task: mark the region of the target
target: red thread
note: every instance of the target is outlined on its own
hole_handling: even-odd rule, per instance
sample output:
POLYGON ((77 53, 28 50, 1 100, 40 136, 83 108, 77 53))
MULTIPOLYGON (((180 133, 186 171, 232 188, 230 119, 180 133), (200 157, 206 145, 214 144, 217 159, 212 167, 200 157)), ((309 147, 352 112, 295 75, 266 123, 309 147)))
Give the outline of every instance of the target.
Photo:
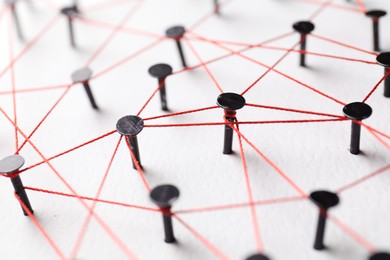
POLYGON ((329 211, 327 217, 327 218, 333 222, 335 224, 342 230, 343 230, 345 234, 346 234, 356 242, 371 253, 372 253, 376 252, 376 248, 369 242, 359 234, 351 228, 344 223, 340 221, 340 220, 329 214, 329 211))
POLYGON ((58 256, 62 259, 66 259, 65 255, 62 252, 54 241, 48 234, 40 224, 33 214, 32 213, 16 193, 14 193, 15 197, 19 202, 23 209, 27 214, 34 224, 38 229, 44 237, 48 242, 58 256))
POLYGON ((213 107, 209 107, 197 109, 180 112, 163 115, 152 117, 147 118, 143 119, 144 121, 151 120, 159 119, 164 118, 176 116, 185 115, 198 112, 215 109, 219 107, 217 106, 211 106, 213 107))
POLYGON ((191 43, 188 40, 184 39, 187 44, 190 48, 201 64, 201 65, 205 70, 220 92, 222 93, 224 92, 220 85, 216 79, 202 59, 199 54, 195 49, 191 43))
POLYGON ((382 173, 384 173, 388 170, 390 169, 390 164, 387 165, 379 169, 374 172, 367 175, 354 181, 353 182, 343 186, 343 187, 337 189, 337 193, 341 193, 354 187, 376 176, 382 173))
POLYGON ((390 70, 388 70, 380 80, 369 93, 364 99, 362 102, 366 102, 370 97, 376 90, 379 86, 390 74, 390 70))
POLYGON ((226 255, 222 253, 219 249, 204 237, 198 232, 181 219, 180 217, 174 214, 173 213, 173 217, 176 219, 191 233, 203 244, 216 256, 220 259, 229 259, 226 255))
POLYGON ((253 201, 253 203, 247 203, 249 202, 226 205, 221 205, 208 207, 189 209, 174 211, 175 214, 181 214, 200 213, 214 211, 233 209, 243 208, 252 206, 252 205, 256 206, 271 205, 284 203, 289 202, 297 201, 306 200, 307 198, 303 196, 297 196, 293 197, 279 198, 265 200, 253 201))
POLYGON ((377 53, 365 50, 362 49, 345 43, 321 36, 311 33, 309 36, 323 40, 329 42, 345 47, 351 49, 359 51, 364 53, 369 54, 376 56, 377 56, 377 53))
POLYGON ((24 187, 25 189, 34 191, 39 192, 62 196, 66 197, 79 199, 92 201, 96 201, 96 202, 125 207, 130 208, 140 209, 143 210, 156 212, 160 212, 160 209, 147 207, 130 204, 100 199, 96 199, 91 197, 82 196, 78 196, 71 194, 53 191, 44 189, 40 189, 31 187, 24 187))

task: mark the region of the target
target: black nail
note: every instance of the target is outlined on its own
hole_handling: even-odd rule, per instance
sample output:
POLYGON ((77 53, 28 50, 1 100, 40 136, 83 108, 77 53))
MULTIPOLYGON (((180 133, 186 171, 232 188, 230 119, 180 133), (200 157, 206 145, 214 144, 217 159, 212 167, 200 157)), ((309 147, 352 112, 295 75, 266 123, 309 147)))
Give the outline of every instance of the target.
POLYGON ((300 51, 301 49, 300 58, 300 66, 306 66, 305 58, 306 56, 305 52, 306 52, 307 35, 312 32, 315 28, 314 24, 308 21, 300 21, 293 24, 293 29, 299 33, 300 33, 300 51))
POLYGON ((366 103, 360 102, 355 102, 347 105, 343 108, 343 112, 346 117, 353 120, 352 122, 351 129, 351 133, 350 152, 355 155, 359 154, 360 150, 360 139, 361 125, 354 121, 361 121, 365 119, 370 117, 372 113, 372 108, 368 105, 366 103))
MULTIPOLYGON (((246 102, 244 97, 238 94, 234 93, 223 93, 218 96, 217 101, 217 105, 224 109, 225 114, 225 118, 228 122, 232 123, 236 122, 236 111, 244 107, 246 102)), ((224 143, 223 154, 232 154, 233 131, 232 126, 231 128, 229 123, 224 126, 224 143)))
MULTIPOLYGON (((129 115, 130 116, 125 116, 118 120, 116 127, 118 133, 126 137, 126 139, 134 155, 135 159, 138 163, 138 165, 142 168, 140 157, 139 149, 138 145, 137 136, 143 129, 144 125, 143 119, 137 116, 129 115)), ((133 168, 137 170, 136 165, 134 161, 133 162, 133 168)))
POLYGON ((390 260, 390 254, 386 252, 376 252, 378 253, 373 253, 369 258, 368 260, 390 260))
POLYGON ((185 69, 187 66, 184 55, 181 43, 181 40, 185 33, 186 32, 184 27, 182 26, 175 26, 166 30, 166 35, 169 39, 170 38, 174 39, 177 45, 178 50, 182 64, 182 65, 185 69))
POLYGON ((252 255, 246 258, 246 260, 269 260, 271 259, 267 256, 259 253, 252 255))
POLYGON ((150 67, 148 71, 151 76, 157 78, 158 80, 161 103, 161 108, 164 112, 169 110, 168 108, 166 94, 166 86, 165 81, 167 77, 168 76, 172 74, 172 67, 167 64, 157 64, 151 67, 150 67))
POLYGON ((73 19, 79 15, 80 14, 77 6, 76 5, 72 5, 74 6, 66 7, 62 8, 60 13, 66 16, 68 21, 68 25, 70 40, 71 45, 73 48, 76 47, 74 32, 73 25, 73 19))
MULTIPOLYGON (((7 174, 16 174, 21 167, 23 166, 25 161, 23 157, 19 155, 12 155, 5 158, 0 161, 0 173, 7 174)), ((15 191, 15 192, 19 197, 22 202, 31 213, 33 213, 33 209, 32 208, 24 187, 21 179, 19 175, 15 177, 11 177, 11 181, 14 187, 15 191)), ((22 208, 23 212, 26 217, 28 215, 22 206, 22 208)))
POLYGON ((156 187, 151 191, 150 196, 151 200, 162 210, 164 228, 165 236, 165 243, 174 243, 176 240, 174 234, 172 223, 172 216, 171 209, 173 202, 177 200, 180 194, 179 189, 172 185, 161 185, 156 187))
POLYGON ((92 107, 95 109, 98 109, 98 107, 93 96, 89 83, 89 79, 90 80, 92 75, 92 71, 88 68, 81 68, 74 72, 71 76, 73 82, 76 83, 82 83, 89 99, 92 107))
POLYGON ((339 198, 337 194, 327 191, 315 191, 310 194, 310 199, 318 206, 319 210, 319 216, 318 220, 316 233, 314 245, 314 249, 318 250, 322 250, 325 249, 324 240, 325 229, 326 225, 327 213, 328 209, 333 207, 339 204, 339 198))
POLYGON ((371 18, 373 22, 373 43, 374 51, 380 51, 380 43, 379 26, 379 22, 380 18, 386 15, 387 13, 386 11, 380 10, 371 10, 366 12, 366 16, 371 18))
MULTIPOLYGON (((385 75, 390 71, 390 52, 382 52, 384 53, 380 53, 377 57, 377 63, 382 66, 384 67, 384 71, 385 75)), ((390 97, 390 77, 388 76, 387 76, 384 81, 384 96, 386 97, 390 97)))

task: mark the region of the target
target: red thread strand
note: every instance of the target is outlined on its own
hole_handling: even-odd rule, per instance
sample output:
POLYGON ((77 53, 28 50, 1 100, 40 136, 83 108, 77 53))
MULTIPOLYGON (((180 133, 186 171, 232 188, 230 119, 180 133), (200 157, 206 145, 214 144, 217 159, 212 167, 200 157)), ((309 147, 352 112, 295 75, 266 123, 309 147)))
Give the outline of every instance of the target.
POLYGON ((109 173, 113 162, 117 153, 120 143, 122 139, 122 135, 120 137, 117 143, 116 143, 114 151, 110 159, 107 167, 98 189, 94 198, 94 200, 89 212, 84 222, 74 245, 71 253, 69 259, 75 259, 83 241, 83 239, 86 233, 91 220, 92 220, 92 216, 94 213, 95 215, 94 210, 97 204, 97 200, 100 196, 107 179, 109 173))
MULTIPOLYGON (((91 140, 75 147, 65 151, 61 153, 51 157, 46 160, 50 161, 57 158, 69 153, 85 146, 92 143, 104 138, 118 132, 115 130, 112 131, 107 133, 91 140)), ((19 174, 25 171, 29 170, 38 166, 45 163, 45 161, 42 161, 38 163, 30 166, 20 171, 19 174)))
POLYGON ((55 252, 60 258, 65 260, 66 258, 62 251, 60 250, 58 246, 41 225, 39 222, 29 209, 23 202, 20 198, 15 192, 14 195, 16 199, 17 199, 24 210, 37 228, 41 233, 46 240, 48 242, 55 252))
MULTIPOLYGON (((62 84, 60 85, 56 85, 39 87, 20 89, 20 88, 15 90, 15 93, 22 93, 35 92, 42 91, 55 90, 68 87, 70 85, 68 84, 62 84)), ((0 91, 0 95, 14 94, 13 93, 13 91, 0 91)))
MULTIPOLYGON (((301 123, 310 123, 331 122, 344 121, 349 120, 345 118, 341 118, 339 119, 320 119, 298 120, 285 120, 263 121, 241 121, 234 124, 243 125, 248 125, 253 124, 251 125, 260 124, 280 124, 301 123)), ((145 127, 182 127, 203 126, 211 126, 224 125, 227 123, 223 122, 209 122, 207 123, 197 123, 169 124, 164 124, 148 125, 143 126, 145 127)))
POLYGON ((362 102, 366 102, 376 90, 379 86, 390 74, 390 70, 389 69, 380 80, 369 93, 364 99, 362 102))
POLYGON ((365 50, 348 44, 338 41, 318 35, 312 33, 308 35, 315 38, 316 38, 332 43, 345 47, 349 49, 357 50, 357 51, 372 55, 377 56, 377 53, 365 50))
POLYGON ((180 217, 174 214, 173 213, 173 217, 179 222, 192 234, 204 245, 216 256, 220 259, 229 259, 225 254, 221 252, 218 248, 209 241, 198 232, 181 219, 180 217))
POLYGON ((155 212, 161 212, 160 209, 147 207, 136 205, 118 202, 100 199, 96 199, 91 197, 82 196, 78 196, 71 194, 60 192, 43 189, 42 189, 31 187, 26 186, 25 189, 49 194, 54 195, 62 196, 66 197, 79 199, 91 201, 96 201, 96 202, 125 207, 130 208, 138 209, 155 212))
POLYGON ((371 253, 372 253, 376 252, 376 248, 369 242, 354 230, 350 227, 345 224, 335 217, 328 213, 326 217, 330 220, 337 226, 346 234, 361 246, 367 250, 371 253))
POLYGON ((90 59, 86 62, 86 67, 88 67, 98 56, 107 46, 115 37, 119 29, 122 28, 125 23, 138 11, 141 6, 142 3, 145 3, 142 1, 137 1, 137 2, 126 14, 124 18, 120 21, 118 25, 116 25, 110 34, 95 52, 91 55, 90 59))
POLYGON ((204 62, 202 58, 201 58, 199 53, 197 52, 193 46, 189 41, 185 39, 185 41, 189 47, 190 49, 197 58, 201 64, 201 65, 205 70, 207 74, 208 74, 210 78, 221 93, 223 93, 224 92, 220 85, 214 76, 211 72, 210 70, 204 62))
MULTIPOLYGON (((263 245, 262 238, 260 232, 260 227, 254 203, 253 193, 251 185, 248 171, 247 166, 245 154, 243 147, 242 140, 241 136, 239 134, 238 138, 241 158, 243 170, 245 178, 246 187, 250 206, 251 217, 253 226, 253 230, 255 237, 257 250, 261 253, 263 249, 263 245)), ((238 128, 231 125, 229 126, 238 132, 239 132, 238 128)))
POLYGON ((390 169, 390 164, 387 165, 369 174, 354 181, 337 189, 336 193, 341 193, 346 191, 357 186, 362 183, 374 177, 386 172, 386 171, 390 169))
POLYGON ((128 143, 126 139, 126 142, 125 142, 129 150, 131 157, 131 158, 142 181, 144 185, 148 192, 149 194, 151 191, 151 190, 150 186, 145 177, 142 169, 133 152, 131 148, 129 143, 128 143))
POLYGON ((297 196, 293 197, 279 198, 263 200, 255 201, 254 200, 252 204, 247 202, 227 205, 221 205, 208 207, 189 209, 179 210, 173 212, 176 214, 183 214, 200 213, 214 211, 226 210, 242 208, 249 207, 252 205, 256 206, 271 205, 284 203, 298 201, 305 200, 308 198, 301 196, 297 196))
POLYGON ((311 111, 300 110, 287 108, 271 106, 261 105, 254 104, 250 104, 246 103, 245 106, 255 107, 267 109, 277 110, 289 112, 306 114, 323 116, 339 118, 340 119, 345 119, 345 117, 343 116, 336 115, 324 113, 322 113, 311 111))
POLYGON ((215 109, 220 107, 216 106, 211 106, 213 107, 209 107, 197 109, 184 111, 183 112, 171 113, 169 114, 152 117, 147 118, 143 119, 144 121, 151 120, 159 119, 164 118, 177 116, 190 114, 193 113, 201 112, 203 111, 215 109))
POLYGON ((10 63, 10 64, 5 67, 0 73, 0 78, 2 78, 7 71, 12 67, 10 66, 14 66, 16 62, 22 58, 35 44, 37 42, 54 26, 57 21, 58 21, 59 17, 57 14, 56 16, 52 18, 46 26, 29 42, 24 48, 10 63))

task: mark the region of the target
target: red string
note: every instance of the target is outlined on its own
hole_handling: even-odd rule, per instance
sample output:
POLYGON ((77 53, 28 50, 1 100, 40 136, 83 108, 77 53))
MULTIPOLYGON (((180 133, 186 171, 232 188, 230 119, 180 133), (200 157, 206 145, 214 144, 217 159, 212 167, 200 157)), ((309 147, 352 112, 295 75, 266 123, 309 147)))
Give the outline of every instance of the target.
MULTIPOLYGON (((261 253, 263 249, 263 244, 260 232, 260 228, 255 206, 254 203, 253 193, 251 185, 248 171, 247 166, 245 154, 243 147, 241 136, 239 134, 238 138, 241 158, 245 180, 248 197, 249 202, 250 206, 251 216, 253 227, 253 231, 255 236, 257 249, 261 253)), ((237 126, 235 127, 231 124, 229 125, 239 133, 237 126)))
MULTIPOLYGON (((235 124, 242 125, 246 125, 265 124, 281 124, 302 123, 313 123, 328 122, 332 122, 345 121, 349 119, 344 118, 340 118, 338 119, 320 119, 298 120, 282 120, 260 121, 241 121, 235 124)), ((197 123, 169 124, 164 124, 148 125, 144 125, 144 127, 182 127, 203 126, 211 126, 224 125, 227 123, 223 122, 209 122, 207 123, 197 123)))
POLYGON ((180 217, 174 214, 173 213, 173 217, 178 220, 179 224, 180 223, 192 234, 204 245, 217 257, 220 259, 229 259, 225 254, 221 252, 218 248, 209 241, 198 232, 181 219, 180 217))
POLYGON ((147 207, 137 205, 129 204, 118 202, 100 199, 96 199, 91 197, 82 196, 78 196, 71 194, 54 191, 44 189, 40 189, 31 187, 24 187, 25 189, 34 191, 39 192, 62 196, 72 198, 83 199, 81 200, 95 201, 101 203, 102 203, 130 208, 145 210, 145 211, 160 212, 160 209, 147 207))
POLYGON ((220 85, 214 76, 211 72, 210 70, 204 62, 203 60, 193 46, 188 40, 184 39, 187 44, 188 45, 190 49, 197 58, 201 64, 202 67, 204 68, 206 72, 214 83, 215 85, 222 94, 224 92, 220 85))
POLYGON ((346 191, 374 177, 386 172, 390 169, 390 164, 387 165, 369 174, 354 181, 337 189, 336 193, 341 193, 346 191))
POLYGON ((19 202, 22 207, 34 224, 38 229, 53 249, 55 252, 60 258, 65 260, 66 258, 62 251, 60 250, 58 246, 54 241, 48 234, 45 230, 40 224, 39 222, 29 209, 23 202, 19 196, 15 193, 14 192, 15 197, 19 202))
POLYGON ((374 132, 388 139, 390 139, 390 135, 388 135, 376 129, 372 128, 372 127, 367 125, 361 121, 357 121, 358 123, 359 124, 372 131, 373 132, 374 132))
MULTIPOLYGON (((118 31, 120 31, 124 33, 139 35, 147 37, 156 38, 166 38, 163 35, 136 29, 122 26, 123 27, 118 28, 118 31)), ((112 29, 116 27, 116 26, 111 24, 104 21, 100 21, 92 18, 83 16, 79 20, 79 22, 86 24, 97 26, 97 27, 102 28, 112 29)))
POLYGON ((88 13, 102 10, 106 10, 109 8, 111 8, 116 7, 120 5, 129 4, 129 1, 127 0, 109 0, 107 1, 101 2, 96 4, 92 4, 82 8, 83 12, 88 12, 88 13))
MULTIPOLYGON (((51 157, 47 159, 49 161, 62 156, 76 150, 85 146, 92 143, 118 132, 115 130, 112 131, 107 133, 91 140, 75 147, 65 151, 61 153, 51 157)), ((19 174, 26 171, 36 167, 40 165, 45 163, 45 161, 42 161, 38 163, 30 166, 20 171, 19 174)))
POLYGON ((22 58, 35 44, 37 42, 53 27, 58 20, 59 16, 57 14, 56 16, 52 18, 46 26, 29 42, 19 54, 14 57, 14 58, 7 67, 4 68, 0 73, 0 78, 2 78, 7 71, 13 66, 14 66, 16 62, 22 58))
POLYGON ((366 102, 370 97, 376 90, 379 86, 390 74, 390 70, 389 69, 380 80, 369 93, 364 99, 362 102, 366 102))
POLYGON ((191 38, 191 40, 198 40, 211 43, 216 43, 232 45, 245 46, 253 48, 271 49, 272 50, 287 51, 304 54, 322 57, 337 59, 348 61, 357 62, 373 65, 377 65, 377 62, 352 58, 345 57, 327 54, 320 53, 301 50, 296 50, 291 48, 287 48, 271 46, 266 45, 262 44, 249 44, 237 42, 221 40, 212 40, 208 38, 202 37, 198 35, 192 34, 196 37, 191 38))
POLYGON ((149 194, 151 191, 151 189, 149 184, 146 179, 144 175, 143 169, 142 169, 133 152, 131 148, 129 143, 128 143, 126 139, 126 142, 125 142, 129 150, 131 157, 132 160, 136 168, 136 169, 139 174, 144 185, 148 192, 149 194))
MULTIPOLYGON (((360 8, 353 7, 349 6, 346 6, 335 3, 331 3, 327 6, 334 8, 334 9, 338 9, 357 13, 361 13, 361 12, 360 8)), ((311 0, 296 0, 294 1, 306 2, 304 3, 314 4, 318 5, 323 3, 323 1, 311 0)))
POLYGON ((297 47, 301 43, 303 39, 302 39, 297 43, 295 44, 282 55, 271 67, 267 68, 266 72, 265 72, 257 79, 245 90, 240 94, 243 95, 244 95, 250 90, 262 79, 280 63, 291 53, 293 49, 297 47))
MULTIPOLYGON (((209 19, 215 15, 215 10, 213 9, 212 11, 208 13, 203 17, 202 17, 191 26, 190 25, 189 30, 194 30, 199 27, 203 24, 209 19)), ((226 0, 219 3, 219 7, 220 9, 224 7, 233 1, 231 0, 226 0)))
POLYGON ((209 107, 197 109, 184 111, 183 112, 171 113, 169 114, 152 117, 142 119, 145 121, 150 120, 154 120, 164 118, 177 116, 190 114, 193 113, 200 112, 208 110, 210 110, 215 109, 220 107, 217 106, 211 106, 213 107, 209 107))
POLYGON ((16 93, 22 93, 35 92, 42 91, 55 90, 68 87, 70 85, 68 84, 60 84, 62 85, 57 85, 38 87, 30 88, 20 89, 22 88, 17 89, 14 91, 0 91, 0 95, 4 95, 16 93))
POLYGON ((116 145, 113 153, 110 159, 104 175, 97 191, 94 198, 93 203, 87 216, 80 230, 75 243, 71 252, 69 259, 75 259, 83 241, 83 239, 86 233, 91 220, 92 220, 92 216, 95 214, 94 211, 95 207, 96 209, 97 201, 96 201, 100 196, 107 179, 109 173, 113 162, 117 153, 120 143, 122 139, 121 135, 116 145))
POLYGON ((327 1, 322 3, 318 9, 313 13, 315 14, 312 14, 308 20, 310 21, 314 19, 322 13, 326 8, 327 7, 333 2, 333 0, 329 0, 327 1))
MULTIPOLYGON (((286 38, 291 35, 296 33, 292 32, 288 32, 290 33, 283 34, 265 41, 256 45, 249 45, 249 46, 239 50, 236 52, 241 53, 250 50, 255 47, 259 45, 270 43, 286 38)), ((225 59, 234 55, 236 54, 234 53, 229 53, 213 59, 212 59, 203 63, 204 65, 208 65, 215 62, 225 59)), ((174 74, 178 74, 189 70, 193 70, 198 68, 202 66, 202 64, 198 64, 198 65, 191 66, 187 68, 183 68, 183 69, 173 73, 174 74)), ((195 33, 193 32, 187 32, 193 34, 195 33)), ((213 42, 212 39, 211 42, 213 42)))
POLYGON ((138 117, 144 110, 154 97, 160 90, 164 85, 165 84, 165 80, 159 83, 158 87, 152 94, 148 99, 144 105, 142 106, 140 110, 137 114, 138 117))
MULTIPOLYGON (((293 81, 304 87, 321 95, 340 104, 344 106, 346 105, 345 103, 340 101, 335 98, 328 95, 294 78, 274 68, 273 67, 272 71, 283 76, 284 77, 293 81)), ((261 66, 269 69, 270 67, 265 64, 243 54, 233 50, 227 47, 217 43, 212 43, 215 45, 232 53, 261 66)))
POLYGON ((120 21, 118 25, 116 25, 110 34, 100 46, 92 55, 88 61, 86 63, 85 67, 91 66, 90 65, 115 37, 119 29, 121 29, 126 22, 133 16, 134 16, 144 2, 142 1, 137 1, 135 5, 131 7, 129 11, 126 14, 124 18, 120 21))
MULTIPOLYGON (((22 144, 18 149, 17 147, 17 153, 19 153, 23 147, 24 147, 27 142, 28 139, 29 141, 34 134, 44 122, 57 106, 63 99, 69 91, 73 84, 71 84, 67 86, 67 87, 60 97, 50 109, 43 118, 33 130, 27 138, 22 144)), ((16 122, 15 123, 16 125, 16 122)))
POLYGON ((332 43, 345 47, 349 49, 357 50, 357 51, 372 55, 377 56, 377 53, 365 50, 348 44, 328 38, 311 33, 309 36, 316 38, 332 43))
POLYGON ((285 203, 290 202, 299 201, 307 199, 306 197, 300 196, 296 196, 294 197, 278 198, 265 200, 253 201, 253 203, 247 203, 249 202, 233 204, 225 205, 221 205, 208 207, 189 209, 174 211, 175 214, 181 214, 200 213, 214 211, 226 210, 242 208, 249 207, 253 205, 256 206, 271 205, 285 203))
POLYGON ((356 1, 359 6, 359 8, 360 8, 362 13, 366 13, 367 11, 367 10, 362 0, 356 0, 356 1))
POLYGON ((141 54, 149 50, 159 44, 165 37, 162 37, 154 41, 148 45, 145 46, 133 53, 117 62, 111 65, 105 69, 95 74, 92 78, 92 79, 96 79, 118 67, 135 58, 141 54))
POLYGON ((376 248, 369 242, 363 237, 351 228, 344 223, 340 221, 340 220, 333 216, 328 213, 326 217, 330 220, 337 226, 342 230, 351 238, 360 245, 366 249, 371 253, 374 253, 376 250, 376 248))
POLYGON ((337 115, 322 113, 312 111, 308 111, 293 109, 280 107, 270 106, 260 105, 254 104, 250 104, 246 103, 245 106, 255 107, 268 109, 284 111, 289 112, 306 114, 317 115, 322 116, 333 117, 341 119, 346 119, 344 118, 346 117, 337 115))
POLYGON ((367 130, 381 143, 389 150, 390 150, 390 145, 387 143, 381 138, 373 131, 369 129, 367 130))

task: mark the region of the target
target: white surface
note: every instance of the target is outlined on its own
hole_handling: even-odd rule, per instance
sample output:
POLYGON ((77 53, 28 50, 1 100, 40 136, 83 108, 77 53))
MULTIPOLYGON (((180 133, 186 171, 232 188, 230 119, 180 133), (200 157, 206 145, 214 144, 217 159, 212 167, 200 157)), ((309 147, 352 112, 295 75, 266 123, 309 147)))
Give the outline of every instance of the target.
MULTIPOLYGON (((151 187, 168 182, 179 187, 182 195, 174 206, 176 210, 249 202, 237 138, 234 139, 234 155, 222 155, 223 126, 171 128, 145 128, 138 138, 146 178, 151 187)), ((335 190, 390 164, 389 150, 366 130, 362 129, 362 154, 354 156, 348 152, 350 129, 350 121, 324 123, 290 124, 240 125, 241 132, 306 193, 319 189, 335 190)), ((156 82, 146 71, 153 64, 162 62, 171 64, 176 72, 181 69, 176 49, 171 40, 166 40, 90 83, 100 110, 96 113, 89 105, 82 87, 74 85, 33 136, 30 141, 48 158, 115 129, 116 120, 125 115, 137 113, 156 88, 156 82)), ((330 249, 319 253, 312 249, 318 210, 307 200, 294 202, 257 206, 256 211, 264 252, 274 259, 367 259, 369 252, 332 222, 328 223, 325 241, 330 249)), ((70 83, 70 73, 81 67, 104 42, 113 30, 75 21, 77 51, 69 47, 66 19, 60 16, 57 22, 14 66, 15 90, 70 83)), ((197 34, 214 39, 251 43, 258 43, 291 31, 292 22, 308 19, 320 6, 309 1, 277 0, 232 0, 222 10, 222 15, 211 17, 193 31, 197 34)), ((163 242, 163 228, 160 213, 98 203, 94 211, 139 259, 216 259, 215 255, 181 224, 174 220, 174 229, 179 243, 171 246, 163 242)), ((298 67, 298 53, 292 53, 278 65, 277 69, 346 103, 362 100, 382 77, 384 69, 379 66, 315 56, 307 57, 308 68, 298 67)), ((385 172, 341 194, 341 204, 330 213, 379 249, 389 250, 390 214, 389 175, 385 172)), ((88 12, 88 7, 100 1, 80 1, 84 16, 115 25, 138 3, 140 7, 127 23, 126 27, 162 35, 169 26, 180 24, 189 27, 209 13, 213 1, 167 0, 130 0, 112 7, 88 12)), ((233 259, 242 259, 257 251, 250 207, 178 215, 227 256, 233 259)), ((0 182, 1 199, 0 208, 0 259, 54 259, 59 257, 29 218, 23 216, 8 179, 2 178, 0 182)), ((37 219, 67 258, 72 257, 77 238, 88 212, 77 199, 31 191, 27 191, 37 219)), ((95 197, 119 137, 115 134, 51 161, 52 165, 79 195, 95 197)), ((275 73, 271 72, 244 96, 248 103, 276 106, 342 115, 342 105, 317 94, 275 73)), ((167 79, 168 106, 175 112, 214 106, 219 91, 204 69, 200 68, 193 71, 177 74, 167 79)), ((142 206, 154 207, 138 173, 132 168, 128 149, 122 141, 99 198, 142 206)), ((312 21, 317 25, 314 33, 371 51, 371 21, 362 14, 328 7, 312 21)), ((24 2, 17 3, 26 43, 20 43, 14 34, 9 40, 8 28, 10 19, 8 14, 0 20, 0 71, 10 63, 10 41, 16 56, 57 13, 50 8, 52 1, 40 0, 30 6, 24 2)), ((250 181, 255 201, 300 195, 245 142, 244 147, 250 181)), ((241 92, 267 70, 236 55, 211 64, 207 66, 224 91, 241 92)), ((56 90, 21 93, 16 94, 17 123, 28 136, 66 89, 61 88, 56 90)), ((151 37, 120 31, 89 66, 96 74, 156 40, 151 37)), ((92 218, 76 256, 77 259, 127 259, 126 255, 96 220, 92 218)), ((21 174, 25 186, 71 193, 50 167, 44 164, 21 174)), ((385 133, 390 133, 390 100, 383 98, 381 85, 368 101, 375 113, 365 123, 385 133)), ((312 119, 324 117, 245 107, 236 114, 241 121, 312 119)), ((308 51, 374 61, 376 57, 310 37, 308 41, 308 51)), ((206 122, 221 122, 224 113, 219 109, 150 121, 145 124, 164 124, 206 122)), ((4 116, 0 116, 0 158, 15 153, 14 128, 4 116)), ((286 52, 266 49, 253 49, 243 54, 271 66, 286 52)), ((204 61, 226 54, 221 48, 192 39, 191 43, 204 61)), ((28 143, 20 152, 26 159, 26 167, 43 160, 28 143)), ((386 17, 381 21, 383 49, 390 49, 390 18, 386 17)), ((140 115, 146 117, 161 115, 158 94, 140 115)), ((0 106, 13 119, 13 95, 2 93, 0 97, 0 106)), ((390 2, 382 0, 365 0, 366 7, 390 10, 390 2)), ((289 48, 298 41, 298 34, 268 45, 289 48)), ((0 79, 1 92, 12 90, 11 70, 0 79)), ((200 63, 186 43, 184 49, 190 66, 200 63)), ((338 5, 358 6, 343 0, 334 0, 338 5)), ((242 47, 224 45, 234 50, 242 47)), ((19 142, 25 141, 19 133, 19 142)), ((58 2, 59 7, 67 4, 58 2)))

